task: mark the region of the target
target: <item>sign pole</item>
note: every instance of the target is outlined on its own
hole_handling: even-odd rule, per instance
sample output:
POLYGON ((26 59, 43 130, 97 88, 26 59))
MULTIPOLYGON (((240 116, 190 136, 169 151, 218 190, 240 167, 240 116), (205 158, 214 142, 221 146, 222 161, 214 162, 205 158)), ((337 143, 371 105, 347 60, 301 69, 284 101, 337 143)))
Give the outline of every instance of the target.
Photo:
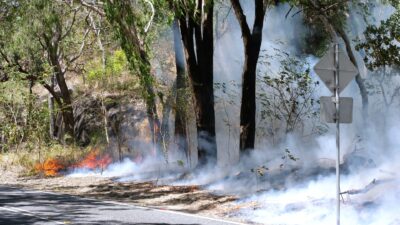
POLYGON ((337 150, 336 169, 336 174, 337 184, 336 188, 337 212, 337 225, 340 225, 340 111, 339 104, 340 106, 339 90, 340 86, 339 79, 339 48, 338 43, 335 43, 334 48, 335 49, 334 54, 334 61, 335 68, 334 72, 335 88, 335 100, 336 114, 335 118, 336 126, 336 146, 337 150))
POLYGON ((337 180, 336 187, 336 214, 337 225, 340 225, 340 149, 340 123, 352 123, 352 117, 353 99, 348 97, 339 97, 340 93, 359 72, 358 70, 345 54, 339 51, 339 45, 336 36, 334 45, 331 45, 329 50, 313 68, 316 73, 326 85, 333 94, 330 96, 321 96, 320 100, 321 106, 321 120, 328 123, 336 123, 336 146, 337 150, 336 165, 336 176, 337 180))

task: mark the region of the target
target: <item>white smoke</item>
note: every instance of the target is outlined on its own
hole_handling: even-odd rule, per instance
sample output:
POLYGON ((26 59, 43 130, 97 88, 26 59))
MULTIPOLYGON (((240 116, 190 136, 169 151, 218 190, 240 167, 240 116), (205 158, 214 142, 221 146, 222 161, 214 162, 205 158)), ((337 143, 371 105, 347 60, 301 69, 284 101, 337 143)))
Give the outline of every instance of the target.
MULTIPOLYGON (((241 73, 244 56, 240 29, 232 11, 226 18, 227 30, 215 43, 215 82, 226 84, 215 91, 217 100, 216 113, 219 166, 189 173, 173 159, 168 166, 163 160, 148 159, 139 164, 128 159, 110 165, 103 171, 76 170, 69 176, 83 176, 92 175, 96 176, 117 177, 119 181, 125 182, 151 180, 157 179, 161 183, 177 185, 197 184, 206 186, 209 190, 226 194, 236 194, 242 198, 237 204, 255 202, 257 207, 240 210, 235 216, 240 216, 250 221, 265 224, 305 224, 309 225, 334 224, 335 218, 335 204, 336 182, 334 171, 336 150, 335 145, 335 131, 333 126, 329 126, 327 134, 309 139, 307 143, 297 134, 288 135, 284 142, 276 146, 263 145, 265 137, 259 137, 259 143, 256 150, 237 164, 239 157, 238 141, 239 135, 239 112, 241 73), (296 160, 288 159, 290 153, 296 160)), ((344 163, 353 156, 348 154, 355 152, 367 160, 372 159, 374 165, 370 167, 354 162, 343 172, 341 185, 342 191, 364 189, 375 180, 370 189, 364 193, 354 194, 343 194, 342 207, 342 224, 357 225, 400 225, 400 211, 398 205, 400 201, 400 168, 398 163, 400 147, 400 130, 398 113, 392 116, 382 115, 390 122, 385 132, 376 131, 376 126, 382 119, 375 117, 370 118, 373 122, 369 128, 363 127, 359 119, 361 115, 360 97, 356 83, 352 82, 342 95, 353 97, 355 102, 354 125, 342 125, 342 147, 341 162, 344 163), (360 130, 365 132, 367 136, 358 137, 360 130)), ((283 5, 268 11, 263 32, 264 40, 261 48, 273 56, 274 48, 283 49, 287 52, 296 55, 299 40, 305 30, 300 16, 284 19, 289 6, 283 5)), ((260 74, 266 70, 277 71, 280 65, 276 59, 272 59, 269 66, 259 65, 260 74)), ((250 25, 254 19, 252 13, 253 1, 247 1, 244 8, 250 25)), ((377 7, 373 13, 378 19, 387 18, 387 10, 377 7)), ((315 95, 330 95, 329 90, 322 85, 315 95)), ((317 62, 317 58, 311 56, 307 58, 311 67, 317 62)), ((314 73, 311 79, 318 80, 314 73)), ((354 22, 351 26, 362 26, 354 22)), ((362 29, 354 32, 359 34, 362 29)), ((358 15, 350 15, 354 18, 358 15)))
MULTIPOLYGON (((258 203, 257 208, 243 210, 240 215, 251 221, 266 224, 288 224, 292 225, 296 224, 309 225, 332 224, 335 220, 336 201, 335 197, 336 189, 336 177, 332 175, 315 180, 303 185, 293 186, 286 190, 278 191, 271 191, 249 198, 244 201, 253 201, 258 203)), ((341 215, 342 224, 367 225, 391 225, 398 224, 400 220, 400 211, 397 205, 400 200, 399 183, 399 174, 390 174, 376 171, 384 171, 384 168, 364 171, 358 175, 342 176, 342 181, 341 183, 342 191, 365 188, 372 181, 377 178, 376 185, 371 191, 354 195, 342 194, 341 215)))
POLYGON ((73 177, 97 176, 110 177, 115 177, 126 176, 130 175, 136 171, 139 171, 141 167, 140 165, 134 162, 127 158, 126 158, 121 162, 116 162, 109 165, 106 168, 102 169, 94 169, 96 170, 85 168, 77 168, 73 169, 69 175, 66 176, 73 177))

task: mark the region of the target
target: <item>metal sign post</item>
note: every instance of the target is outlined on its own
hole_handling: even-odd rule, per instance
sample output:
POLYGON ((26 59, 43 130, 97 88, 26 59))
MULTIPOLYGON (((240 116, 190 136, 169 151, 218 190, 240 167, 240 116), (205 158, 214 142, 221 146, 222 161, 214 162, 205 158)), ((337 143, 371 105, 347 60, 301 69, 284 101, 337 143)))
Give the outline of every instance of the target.
POLYGON ((352 119, 352 114, 353 102, 352 98, 340 98, 340 93, 358 73, 357 69, 350 61, 346 54, 339 50, 339 44, 335 43, 325 56, 324 55, 314 68, 315 71, 333 94, 331 97, 321 97, 320 104, 321 102, 321 119, 328 123, 336 123, 336 146, 337 150, 336 167, 336 177, 337 181, 336 188, 336 199, 337 203, 336 207, 337 225, 340 225, 340 123, 351 123, 352 119))
POLYGON ((335 100, 336 112, 335 116, 336 128, 336 144, 337 152, 336 167, 336 171, 337 185, 336 189, 337 193, 336 192, 337 204, 337 225, 340 225, 340 111, 339 104, 340 106, 339 90, 340 86, 339 85, 339 53, 339 48, 338 43, 335 43, 335 53, 334 55, 335 61, 334 63, 336 68, 334 72, 335 86, 335 100))

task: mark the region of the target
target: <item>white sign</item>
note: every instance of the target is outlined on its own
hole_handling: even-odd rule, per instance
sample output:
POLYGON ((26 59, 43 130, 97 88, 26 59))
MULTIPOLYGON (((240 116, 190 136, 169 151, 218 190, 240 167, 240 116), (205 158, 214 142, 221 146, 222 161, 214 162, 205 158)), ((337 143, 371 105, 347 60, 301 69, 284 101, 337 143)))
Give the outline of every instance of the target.
MULTIPOLYGON (((333 97, 326 97, 324 96, 320 98, 321 114, 321 120, 328 123, 336 123, 337 116, 336 113, 335 98, 333 97)), ((340 97, 339 114, 339 122, 342 123, 352 123, 353 101, 354 100, 350 97, 340 97)))
POLYGON ((321 79, 333 94, 335 87, 335 82, 334 73, 340 74, 339 77, 339 90, 338 88, 339 94, 343 90, 358 73, 357 68, 353 64, 348 57, 346 52, 339 48, 338 55, 338 68, 339 66, 338 72, 335 63, 335 50, 332 46, 327 53, 323 56, 319 62, 315 65, 314 70, 321 79))

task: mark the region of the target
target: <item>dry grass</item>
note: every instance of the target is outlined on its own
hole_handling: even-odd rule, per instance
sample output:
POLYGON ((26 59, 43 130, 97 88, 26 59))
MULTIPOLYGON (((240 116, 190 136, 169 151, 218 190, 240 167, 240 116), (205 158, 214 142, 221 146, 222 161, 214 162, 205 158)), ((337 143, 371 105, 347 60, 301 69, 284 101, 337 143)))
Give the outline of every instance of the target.
POLYGON ((57 144, 53 144, 49 146, 39 146, 34 149, 21 149, 17 151, 13 150, 5 153, 0 154, 0 167, 4 170, 17 172, 19 175, 26 176, 38 175, 38 165, 43 165, 51 159, 55 159, 64 165, 69 165, 74 163, 81 159, 85 155, 92 149, 92 147, 88 147, 84 149, 78 147, 70 146, 64 146, 57 144))

